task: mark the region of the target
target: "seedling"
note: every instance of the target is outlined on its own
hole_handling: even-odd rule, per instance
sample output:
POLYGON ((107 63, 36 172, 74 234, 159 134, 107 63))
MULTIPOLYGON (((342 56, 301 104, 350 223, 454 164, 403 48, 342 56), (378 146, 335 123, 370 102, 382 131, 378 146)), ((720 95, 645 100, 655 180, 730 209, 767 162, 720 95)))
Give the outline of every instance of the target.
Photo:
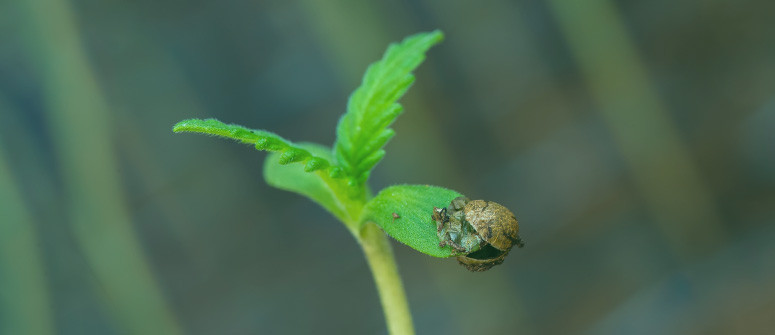
POLYGON ((269 185, 304 195, 324 208, 341 221, 362 247, 375 280, 391 334, 414 334, 413 327, 405 296, 386 234, 416 250, 434 257, 455 257, 470 270, 483 271, 501 263, 513 245, 522 246, 516 218, 508 209, 493 202, 478 200, 469 200, 456 191, 430 185, 398 185, 385 188, 373 197, 366 184, 371 171, 385 154, 383 147, 395 134, 389 127, 404 110, 397 101, 408 89, 414 81, 413 71, 424 59, 428 49, 444 39, 440 30, 410 36, 399 43, 390 45, 382 58, 368 67, 361 84, 350 97, 345 114, 341 117, 336 130, 337 138, 333 148, 311 143, 294 143, 268 131, 249 129, 238 125, 226 124, 214 119, 190 119, 179 122, 173 127, 173 132, 193 132, 221 136, 254 145, 256 149, 271 152, 264 163, 264 177, 269 185))

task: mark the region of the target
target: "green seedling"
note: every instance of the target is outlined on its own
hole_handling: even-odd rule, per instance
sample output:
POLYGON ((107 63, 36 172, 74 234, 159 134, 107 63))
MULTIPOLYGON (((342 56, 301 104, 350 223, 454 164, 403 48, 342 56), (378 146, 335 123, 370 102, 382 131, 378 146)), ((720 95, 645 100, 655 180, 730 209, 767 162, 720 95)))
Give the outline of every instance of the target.
POLYGON ((440 31, 411 35, 399 43, 390 45, 382 58, 368 67, 361 84, 350 97, 345 114, 341 117, 336 130, 337 138, 333 148, 311 143, 294 143, 268 131, 249 129, 238 125, 226 124, 214 119, 190 119, 179 122, 173 127, 173 132, 193 132, 221 136, 254 145, 256 149, 271 152, 264 164, 264 176, 268 184, 281 189, 304 195, 324 208, 342 222, 362 247, 375 280, 391 334, 414 334, 413 327, 403 288, 386 234, 416 250, 434 257, 455 257, 470 270, 482 271, 501 263, 513 245, 521 246, 516 218, 504 207, 492 202, 469 200, 456 191, 430 185, 398 185, 385 188, 375 196, 370 193, 367 183, 371 171, 386 153, 383 148, 395 133, 389 127, 404 110, 397 101, 408 90, 415 78, 411 72, 423 62, 427 50, 444 39, 440 31))

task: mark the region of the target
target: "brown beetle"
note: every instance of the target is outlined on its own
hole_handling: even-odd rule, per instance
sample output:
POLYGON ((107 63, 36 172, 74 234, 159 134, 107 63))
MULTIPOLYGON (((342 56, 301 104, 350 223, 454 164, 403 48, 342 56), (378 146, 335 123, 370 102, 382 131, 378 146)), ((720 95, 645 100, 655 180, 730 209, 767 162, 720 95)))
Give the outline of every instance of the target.
POLYGON ((432 218, 437 222, 437 231, 440 241, 440 246, 452 246, 459 262, 468 269, 472 271, 484 271, 502 263, 508 253, 514 245, 520 247, 525 246, 518 234, 518 223, 513 213, 503 206, 494 202, 482 200, 470 200, 464 197, 459 197, 452 200, 449 206, 445 208, 435 208, 432 218))

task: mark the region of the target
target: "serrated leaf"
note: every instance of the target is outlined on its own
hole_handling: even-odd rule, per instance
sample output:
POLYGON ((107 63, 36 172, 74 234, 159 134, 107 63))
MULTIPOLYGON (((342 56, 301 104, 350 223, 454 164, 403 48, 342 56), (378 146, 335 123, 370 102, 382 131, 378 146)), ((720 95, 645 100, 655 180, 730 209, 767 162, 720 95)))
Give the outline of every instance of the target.
POLYGON ((331 159, 331 149, 321 145, 309 143, 300 143, 296 145, 303 149, 315 157, 308 160, 305 165, 294 164, 284 165, 279 164, 283 157, 284 153, 271 153, 264 162, 264 177, 267 183, 274 187, 303 195, 311 199, 320 205, 342 221, 346 221, 346 206, 337 200, 335 188, 331 186, 330 180, 325 179, 330 178, 327 174, 317 173, 308 173, 307 169, 310 165, 314 165, 326 160, 331 159))
POLYGON ((362 217, 362 222, 371 221, 378 225, 389 235, 395 239, 419 251, 434 257, 451 257, 453 250, 450 246, 440 247, 436 223, 432 218, 434 207, 442 208, 448 206, 454 198, 461 196, 458 192, 444 188, 426 185, 396 185, 384 189, 366 204, 362 217))
POLYGON ((364 184, 368 178, 371 170, 381 159, 384 155, 382 148, 394 134, 388 127, 402 111, 402 107, 396 102, 408 89, 414 80, 414 76, 410 73, 424 60, 426 50, 443 40, 443 34, 438 31, 413 35, 408 37, 398 44, 391 44, 380 61, 375 62, 369 66, 360 87, 355 90, 348 101, 347 112, 340 120, 337 129, 337 140, 334 148, 336 161, 346 175, 350 177, 354 185, 364 184))
POLYGON ((287 140, 271 132, 246 128, 240 125, 226 124, 215 119, 189 119, 178 122, 173 128, 173 132, 191 132, 218 136, 233 139, 241 142, 254 144, 255 148, 262 151, 279 152, 279 157, 274 162, 281 165, 298 162, 305 166, 303 171, 308 172, 322 170, 332 177, 341 176, 340 169, 332 165, 330 154, 324 156, 311 154, 308 150, 287 140))

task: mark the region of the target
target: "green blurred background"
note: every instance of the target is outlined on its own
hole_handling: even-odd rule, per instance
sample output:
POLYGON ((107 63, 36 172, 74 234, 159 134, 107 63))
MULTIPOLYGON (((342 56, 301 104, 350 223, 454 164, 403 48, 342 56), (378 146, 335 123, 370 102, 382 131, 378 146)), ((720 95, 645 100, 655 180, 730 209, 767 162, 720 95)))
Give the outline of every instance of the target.
POLYGON ((292 140, 333 144, 335 125, 367 65, 380 57, 388 43, 419 31, 443 29, 446 42, 431 50, 404 102, 406 112, 394 126, 397 134, 371 178, 373 190, 395 183, 435 184, 503 204, 516 212, 527 247, 513 252, 503 265, 484 273, 469 273, 450 259, 433 259, 401 245, 394 245, 418 334, 771 334, 775 318, 775 2, 764 0, 722 1, 402 1, 172 1, 14 0, 0 2, 0 334, 386 334, 376 291, 363 256, 351 236, 330 214, 300 196, 268 187, 260 175, 265 154, 224 140, 170 133, 172 124, 184 118, 208 117, 274 131, 292 140))

